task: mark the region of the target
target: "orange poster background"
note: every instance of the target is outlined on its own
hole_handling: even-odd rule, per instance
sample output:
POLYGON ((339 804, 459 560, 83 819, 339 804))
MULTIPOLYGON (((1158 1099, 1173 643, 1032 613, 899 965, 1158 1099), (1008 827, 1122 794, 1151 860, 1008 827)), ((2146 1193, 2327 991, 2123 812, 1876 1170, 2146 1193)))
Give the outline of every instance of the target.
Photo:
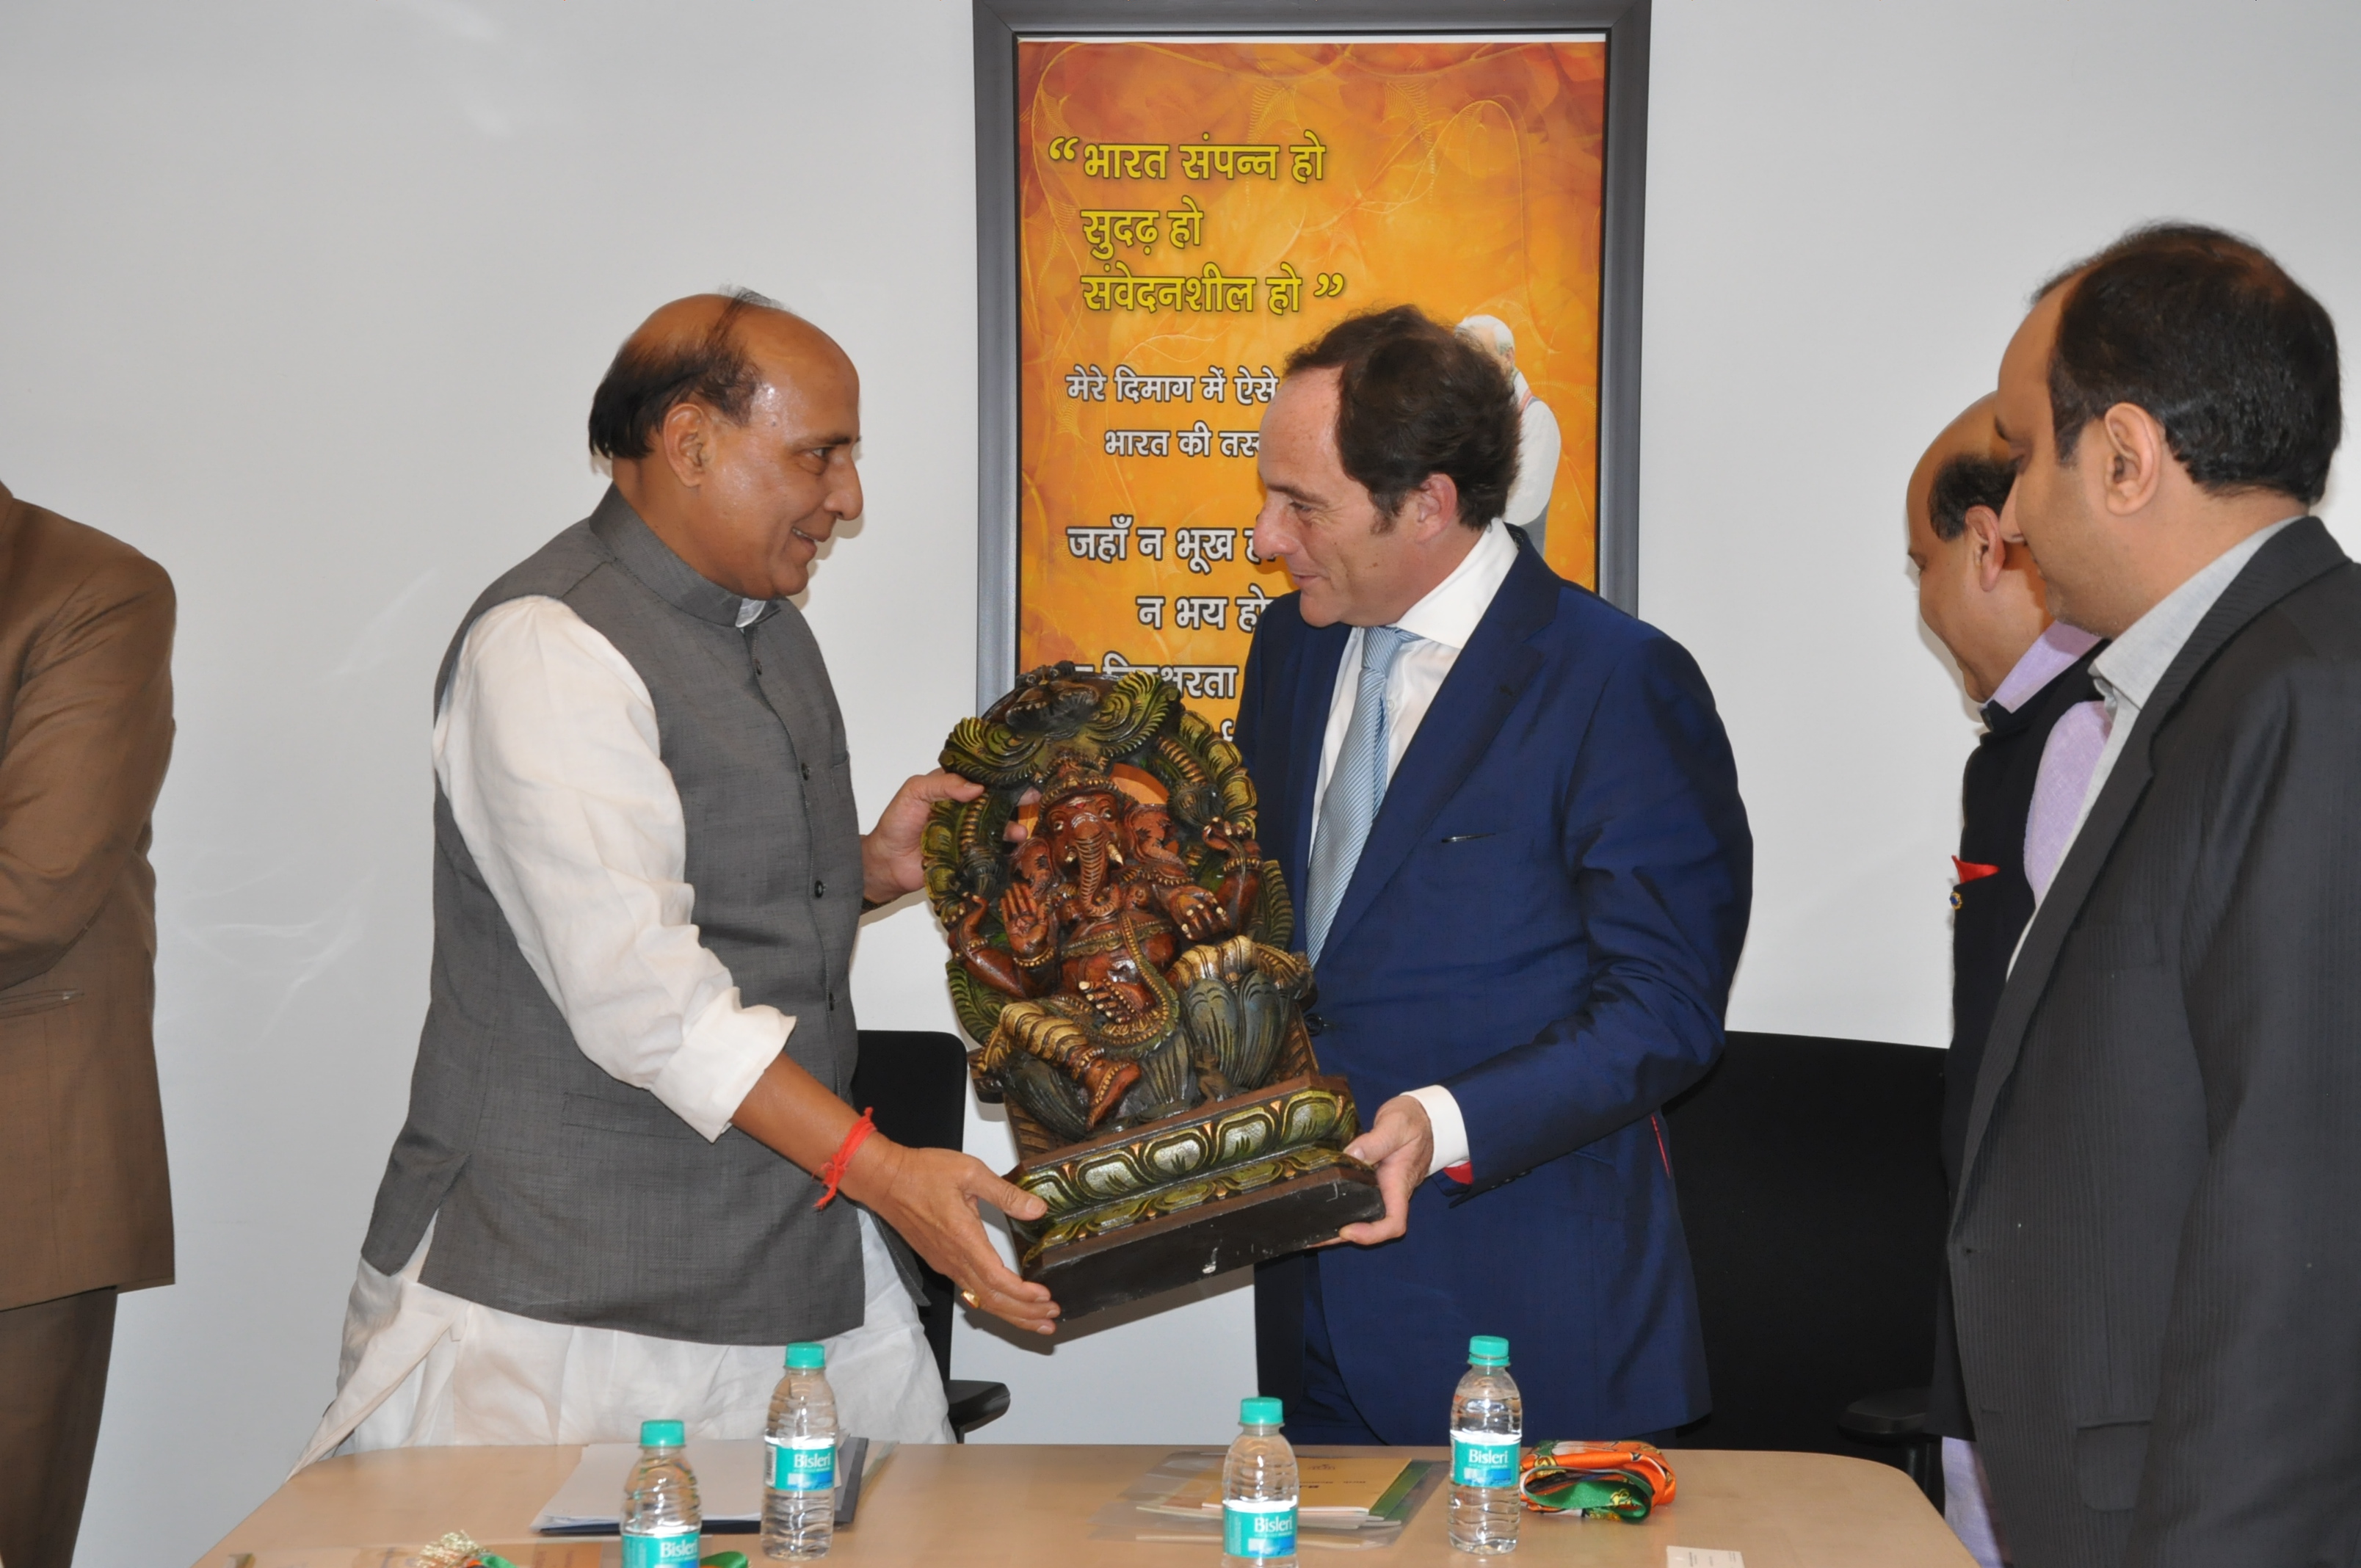
MULTIPOLYGON (((1515 334, 1518 367, 1556 414, 1564 443, 1546 530, 1548 561, 1562 576, 1595 587, 1598 296, 1605 45, 1598 41, 1318 44, 1020 41, 1018 52, 1020 305, 1019 669, 1058 660, 1242 671, 1249 641, 1237 605, 1290 591, 1281 567, 1248 559, 1259 491, 1252 455, 1224 455, 1219 433, 1258 430, 1263 403, 1235 400, 1237 371, 1278 370, 1289 351, 1354 312, 1410 302, 1447 324, 1477 313, 1500 317, 1515 334), (1138 277, 1198 278, 1207 263, 1256 282, 1250 312, 1088 309, 1084 283, 1123 269, 1138 277), (1083 233, 1083 210, 1181 210, 1185 195, 1203 209, 1202 244, 1115 245, 1103 260, 1083 233), (1190 179, 1182 153, 1211 143, 1279 146, 1277 173, 1190 179), (1168 146, 1162 178, 1093 176, 1085 150, 1103 142, 1168 146), (1119 366, 1137 376, 1202 378, 1186 400, 1122 400, 1114 381, 1119 366), (1076 557, 1067 530, 1106 527, 1118 515, 1133 519, 1119 561, 1076 557), (1228 558, 1180 559, 1180 530, 1236 531, 1228 558), (1170 432, 1167 455, 1109 455, 1109 429, 1170 432), (1300 311, 1275 315, 1267 283, 1288 264, 1303 279, 1300 311), (1180 598, 1226 600, 1220 628, 1176 626, 1180 598), (1323 178, 1295 180, 1290 153, 1311 132, 1325 146, 1323 178), (1215 436, 1210 453, 1186 455, 1178 441, 1202 419, 1215 436), (1165 530, 1161 560, 1141 558, 1139 533, 1165 530), (1161 598, 1161 629, 1141 622, 1139 597, 1161 598), (1317 298, 1317 278, 1342 274, 1341 295, 1317 298), (1108 378, 1097 399, 1077 367, 1108 378), (1207 397, 1210 367, 1230 383, 1207 397)), ((1184 682, 1192 707, 1219 724, 1235 714, 1235 675, 1184 682)))

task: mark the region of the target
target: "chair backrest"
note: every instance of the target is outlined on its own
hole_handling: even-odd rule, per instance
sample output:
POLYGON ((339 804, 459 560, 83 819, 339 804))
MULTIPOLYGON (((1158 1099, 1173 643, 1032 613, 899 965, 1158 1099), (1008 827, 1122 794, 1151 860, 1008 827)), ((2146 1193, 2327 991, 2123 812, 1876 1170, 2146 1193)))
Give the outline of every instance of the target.
POLYGON ((1850 1401, 1885 1389, 1926 1383, 1931 1370, 1935 1282, 1941 1266, 1947 1194, 1937 1146, 1946 1053, 1937 1048, 1816 1037, 1731 1033, 1723 1058, 1704 1080, 1667 1106, 1672 1163, 1697 1283, 1713 1401, 1712 1414, 1682 1439, 1696 1447, 1816 1451, 1891 1460, 1892 1453, 1844 1439, 1834 1421, 1850 1401))
MULTIPOLYGON (((963 1144, 967 1094, 966 1047, 957 1036, 938 1031, 890 1031, 862 1029, 859 1033, 860 1056, 848 1097, 856 1109, 873 1109, 876 1130, 895 1142, 907 1146, 959 1149, 963 1144)), ((925 1328, 941 1375, 949 1379, 952 1315, 950 1282, 920 1262, 926 1288, 925 1328)))

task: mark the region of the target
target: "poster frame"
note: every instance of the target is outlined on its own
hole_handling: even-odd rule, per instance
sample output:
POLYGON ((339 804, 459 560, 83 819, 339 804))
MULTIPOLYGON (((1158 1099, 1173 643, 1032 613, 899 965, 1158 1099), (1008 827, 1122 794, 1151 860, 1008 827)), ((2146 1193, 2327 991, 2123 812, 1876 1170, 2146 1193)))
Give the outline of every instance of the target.
POLYGON ((1601 221, 1598 411, 1598 592, 1621 609, 1637 612, 1642 301, 1650 0, 972 0, 978 250, 978 501, 977 707, 980 712, 1015 684, 1018 637, 1020 281, 1018 264, 1017 42, 1030 37, 1333 37, 1341 41, 1366 35, 1584 32, 1604 34, 1608 48, 1601 221))

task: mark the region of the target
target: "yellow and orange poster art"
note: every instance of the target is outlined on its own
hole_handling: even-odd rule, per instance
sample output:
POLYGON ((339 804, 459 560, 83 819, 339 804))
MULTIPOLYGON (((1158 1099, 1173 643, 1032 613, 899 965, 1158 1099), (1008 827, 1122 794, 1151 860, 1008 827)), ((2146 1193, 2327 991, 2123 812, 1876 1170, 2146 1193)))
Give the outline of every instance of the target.
POLYGON ((1560 440, 1541 532, 1549 564, 1564 577, 1596 587, 1601 204, 1607 45, 1594 38, 1532 41, 1218 42, 1020 40, 1017 63, 1020 354, 1018 668, 1061 660, 1104 670, 1158 667, 1225 734, 1260 607, 1290 589, 1282 566, 1253 550, 1259 423, 1289 353, 1351 313, 1407 302, 1449 325, 1481 315, 1505 328, 1528 404, 1526 452, 1551 415, 1560 440))

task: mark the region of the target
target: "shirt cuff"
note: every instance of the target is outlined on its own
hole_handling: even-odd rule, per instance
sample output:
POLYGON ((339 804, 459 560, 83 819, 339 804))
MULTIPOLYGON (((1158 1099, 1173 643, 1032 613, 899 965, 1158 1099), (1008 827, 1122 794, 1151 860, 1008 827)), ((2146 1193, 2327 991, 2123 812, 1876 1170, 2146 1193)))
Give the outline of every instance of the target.
POLYGON ((680 1045, 649 1087, 652 1092, 708 1142, 718 1140, 759 1078, 780 1053, 796 1021, 766 1005, 741 1007, 734 986, 713 999, 689 1026, 680 1045))
POLYGON ((1427 1177, 1455 1166, 1466 1166, 1471 1158, 1463 1113, 1452 1092, 1438 1084, 1407 1091, 1407 1096, 1418 1102, 1427 1112, 1433 1134, 1433 1152, 1427 1177))

